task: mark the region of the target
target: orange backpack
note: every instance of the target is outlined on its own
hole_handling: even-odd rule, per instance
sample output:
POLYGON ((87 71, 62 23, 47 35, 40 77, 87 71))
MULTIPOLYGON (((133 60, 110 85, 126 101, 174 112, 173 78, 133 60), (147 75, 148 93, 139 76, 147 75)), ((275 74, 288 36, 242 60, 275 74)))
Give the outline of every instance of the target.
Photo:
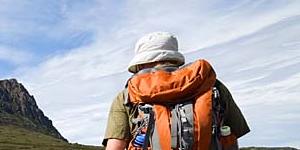
POLYGON ((128 147, 128 149, 149 149, 154 150, 158 149, 165 150, 177 149, 192 150, 210 150, 215 137, 218 149, 225 149, 236 142, 236 138, 221 140, 220 137, 219 131, 221 120, 217 113, 214 113, 214 104, 213 97, 219 93, 214 87, 216 80, 216 75, 210 64, 204 60, 199 60, 186 66, 174 71, 158 70, 152 70, 133 76, 128 82, 128 86, 129 102, 139 105, 141 112, 135 123, 139 124, 138 130, 134 133, 133 138, 128 147))

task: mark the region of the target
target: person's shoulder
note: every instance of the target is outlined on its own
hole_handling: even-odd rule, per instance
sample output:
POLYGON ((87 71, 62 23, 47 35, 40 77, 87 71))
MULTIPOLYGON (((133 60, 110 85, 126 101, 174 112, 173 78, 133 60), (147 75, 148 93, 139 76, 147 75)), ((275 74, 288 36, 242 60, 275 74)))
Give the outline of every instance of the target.
POLYGON ((215 83, 215 87, 221 92, 224 94, 227 93, 229 93, 229 91, 225 84, 221 81, 218 79, 217 79, 215 83))
POLYGON ((124 104, 127 98, 126 97, 127 93, 126 95, 126 89, 122 89, 124 90, 119 91, 114 99, 112 103, 112 108, 116 108, 116 107, 118 108, 123 107, 124 104))
POLYGON ((225 108, 228 108, 228 104, 229 106, 230 104, 235 102, 234 101, 230 92, 223 82, 222 82, 218 79, 217 79, 214 86, 216 87, 219 92, 220 97, 220 101, 221 105, 225 108))
POLYGON ((119 92, 112 103, 112 109, 125 112, 128 114, 130 114, 131 113, 133 108, 136 108, 134 107, 136 106, 131 103, 130 102, 127 88, 122 89, 124 90, 119 91, 119 92))
POLYGON ((114 101, 123 101, 124 102, 126 98, 126 95, 128 95, 128 92, 126 88, 123 89, 117 93, 116 97, 115 97, 114 101))

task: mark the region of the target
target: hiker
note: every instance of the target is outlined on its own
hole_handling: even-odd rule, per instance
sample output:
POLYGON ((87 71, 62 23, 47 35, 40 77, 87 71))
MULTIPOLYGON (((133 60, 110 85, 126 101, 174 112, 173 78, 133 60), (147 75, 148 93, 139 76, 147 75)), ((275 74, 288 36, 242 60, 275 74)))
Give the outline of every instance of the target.
POLYGON ((166 32, 155 32, 146 35, 137 41, 135 48, 135 55, 129 65, 128 69, 133 75, 128 81, 123 91, 120 92, 114 100, 110 108, 106 132, 102 144, 109 150, 138 149, 169 150, 174 149, 183 150, 222 150, 238 149, 237 139, 250 131, 248 126, 240 110, 234 101, 229 91, 220 81, 216 79, 216 75, 212 67, 207 61, 200 59, 190 64, 183 66, 185 62, 184 56, 178 50, 178 44, 175 36, 166 32))

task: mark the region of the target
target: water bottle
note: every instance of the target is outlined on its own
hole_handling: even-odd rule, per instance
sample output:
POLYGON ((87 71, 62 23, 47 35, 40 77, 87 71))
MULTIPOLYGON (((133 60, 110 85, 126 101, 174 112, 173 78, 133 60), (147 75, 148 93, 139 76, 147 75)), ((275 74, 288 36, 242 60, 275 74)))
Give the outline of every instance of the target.
POLYGON ((143 147, 145 142, 145 138, 146 134, 144 133, 139 133, 136 137, 133 144, 135 147, 143 147))
POLYGON ((230 127, 228 126, 223 126, 220 128, 221 134, 221 136, 220 141, 222 146, 222 150, 238 150, 238 144, 236 136, 232 133, 230 127))

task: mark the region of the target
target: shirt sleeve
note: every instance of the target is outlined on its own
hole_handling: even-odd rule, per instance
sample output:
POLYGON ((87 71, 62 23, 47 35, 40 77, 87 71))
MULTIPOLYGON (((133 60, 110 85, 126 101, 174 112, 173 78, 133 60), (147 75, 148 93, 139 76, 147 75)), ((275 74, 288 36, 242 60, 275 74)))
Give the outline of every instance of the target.
POLYGON ((109 139, 126 139, 130 136, 129 123, 128 115, 126 109, 124 105, 124 92, 120 92, 113 102, 110 109, 108 118, 107 125, 104 138, 102 143, 105 147, 107 143, 108 138, 109 139))
POLYGON ((237 105, 234 101, 231 94, 224 84, 223 85, 220 81, 216 81, 220 83, 217 83, 219 87, 219 89, 218 87, 221 97, 221 103, 225 104, 224 120, 224 124, 230 126, 232 131, 238 138, 248 133, 250 130, 246 121, 241 111, 237 105))

